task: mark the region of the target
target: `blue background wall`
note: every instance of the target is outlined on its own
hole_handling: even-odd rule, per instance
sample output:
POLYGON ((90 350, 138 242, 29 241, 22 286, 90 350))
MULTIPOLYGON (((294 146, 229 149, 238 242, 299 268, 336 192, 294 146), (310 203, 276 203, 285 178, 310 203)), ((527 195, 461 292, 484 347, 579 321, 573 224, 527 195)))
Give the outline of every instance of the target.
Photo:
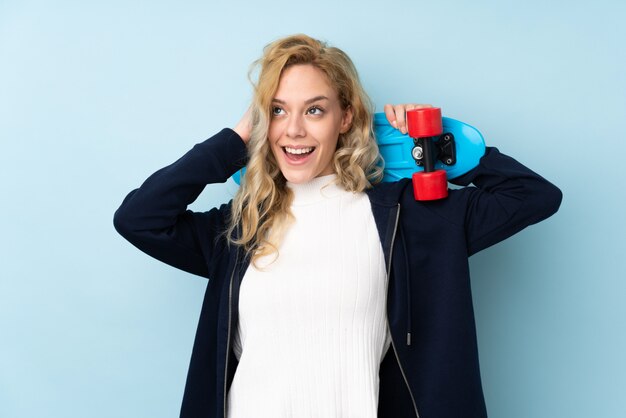
MULTIPOLYGON (((174 161, 197 142, 238 121, 251 95, 246 70, 269 40, 300 31, 329 41, 351 55, 378 110, 387 102, 419 102, 440 105, 445 114, 479 126, 488 141, 538 171, 564 189, 562 210, 553 218, 471 258, 484 387, 490 415, 497 418, 626 417, 625 254, 625 221, 622 196, 625 146, 623 122, 626 115, 625 3, 616 1, 428 1, 383 1, 245 2, 103 1, 0 1, 0 250, 0 417, 172 417, 178 414, 193 338, 206 281, 165 266, 134 249, 113 231, 112 214, 126 194, 155 170, 174 161)), ((233 183, 209 186, 192 208, 201 211, 230 198, 237 189, 233 183)))

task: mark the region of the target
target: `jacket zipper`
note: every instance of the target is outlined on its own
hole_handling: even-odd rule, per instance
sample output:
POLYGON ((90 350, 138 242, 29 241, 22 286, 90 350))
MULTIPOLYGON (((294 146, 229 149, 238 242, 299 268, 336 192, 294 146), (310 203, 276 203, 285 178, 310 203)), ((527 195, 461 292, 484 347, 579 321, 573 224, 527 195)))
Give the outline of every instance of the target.
MULTIPOLYGON (((420 418, 414 397, 404 371, 397 352, 391 331, 388 315, 385 315, 386 319, 387 325, 390 331, 391 343, 395 356, 411 398, 415 413, 417 418, 420 418)), ((401 206, 397 203, 397 212, 394 227, 391 243, 389 258, 389 264, 387 268, 387 288, 386 292, 388 295, 388 286, 390 278, 391 267, 392 263, 393 249, 400 213, 401 206)), ((406 253, 404 257, 408 256, 406 253)))
POLYGON ((232 299, 232 291, 234 274, 237 269, 238 257, 239 253, 240 252, 236 251, 235 263, 231 274, 229 287, 228 314, 228 323, 227 342, 227 346, 225 360, 224 385, 223 405, 224 413, 224 418, 228 417, 227 416, 227 385, 228 363, 230 347, 231 333, 232 299))

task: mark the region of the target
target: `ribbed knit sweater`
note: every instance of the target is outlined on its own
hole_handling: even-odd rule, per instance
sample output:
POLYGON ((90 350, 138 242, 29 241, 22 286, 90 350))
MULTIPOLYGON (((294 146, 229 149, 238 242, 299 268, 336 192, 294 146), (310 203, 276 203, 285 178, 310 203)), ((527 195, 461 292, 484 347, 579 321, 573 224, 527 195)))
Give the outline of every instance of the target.
POLYGON ((377 417, 380 363, 391 342, 386 319, 386 275, 384 257, 368 198, 365 194, 348 192, 333 183, 335 174, 316 178, 308 184, 288 184, 295 196, 291 209, 295 219, 286 232, 279 249, 278 259, 270 255, 259 261, 261 270, 250 264, 241 283, 239 302, 239 320, 234 339, 234 350, 239 362, 228 396, 229 418, 347 417, 372 418, 377 417))

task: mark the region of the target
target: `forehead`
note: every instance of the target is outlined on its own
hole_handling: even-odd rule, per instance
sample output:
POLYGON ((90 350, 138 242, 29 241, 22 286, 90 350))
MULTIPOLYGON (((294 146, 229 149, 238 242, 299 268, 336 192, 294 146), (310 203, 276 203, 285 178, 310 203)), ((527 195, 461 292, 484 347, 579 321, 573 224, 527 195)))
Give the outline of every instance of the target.
POLYGON ((305 101, 316 96, 325 96, 332 100, 337 100, 337 95, 335 90, 330 84, 327 77, 322 71, 310 64, 303 65, 294 65, 286 68, 283 72, 280 78, 279 85, 274 98, 287 102, 294 102, 305 101))

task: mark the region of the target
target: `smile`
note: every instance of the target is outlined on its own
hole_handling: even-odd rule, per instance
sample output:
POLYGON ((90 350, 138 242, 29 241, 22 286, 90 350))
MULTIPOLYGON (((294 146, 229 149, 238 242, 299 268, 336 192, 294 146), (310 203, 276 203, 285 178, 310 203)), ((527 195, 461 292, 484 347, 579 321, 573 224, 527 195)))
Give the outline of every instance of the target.
POLYGON ((298 165, 306 163, 314 153, 317 147, 293 147, 285 146, 282 147, 284 156, 287 163, 293 165, 298 165))
POLYGON ((290 147, 283 147, 283 149, 286 153, 294 155, 308 154, 314 151, 315 147, 294 148, 290 147))

